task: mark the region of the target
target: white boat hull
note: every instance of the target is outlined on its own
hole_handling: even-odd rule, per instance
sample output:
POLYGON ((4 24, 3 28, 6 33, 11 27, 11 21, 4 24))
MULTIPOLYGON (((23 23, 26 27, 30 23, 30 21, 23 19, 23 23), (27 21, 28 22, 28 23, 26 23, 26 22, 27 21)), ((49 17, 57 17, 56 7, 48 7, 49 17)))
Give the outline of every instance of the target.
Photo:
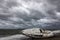
POLYGON ((48 30, 42 30, 42 32, 40 32, 40 28, 34 28, 30 29, 26 29, 22 31, 23 34, 30 37, 37 38, 46 38, 54 36, 53 32, 48 30))

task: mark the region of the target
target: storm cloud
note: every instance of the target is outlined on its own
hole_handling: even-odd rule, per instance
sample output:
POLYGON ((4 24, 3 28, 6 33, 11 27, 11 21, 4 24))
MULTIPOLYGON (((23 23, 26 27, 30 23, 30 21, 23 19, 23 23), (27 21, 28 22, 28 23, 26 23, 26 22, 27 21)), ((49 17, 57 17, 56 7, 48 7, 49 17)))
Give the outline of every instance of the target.
POLYGON ((13 29, 26 28, 38 27, 41 28, 46 28, 50 29, 48 28, 52 29, 50 28, 54 29, 58 29, 59 28, 60 29, 59 25, 60 27, 60 2, 59 4, 60 0, 0 0, 0 29, 13 29))

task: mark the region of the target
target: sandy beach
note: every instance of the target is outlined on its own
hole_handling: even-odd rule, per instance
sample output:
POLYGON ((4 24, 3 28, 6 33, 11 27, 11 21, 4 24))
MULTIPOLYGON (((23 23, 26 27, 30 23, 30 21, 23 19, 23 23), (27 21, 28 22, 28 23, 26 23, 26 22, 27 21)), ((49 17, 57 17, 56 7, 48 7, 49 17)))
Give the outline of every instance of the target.
POLYGON ((16 35, 7 36, 5 37, 1 37, 0 40, 60 40, 60 36, 53 37, 47 38, 39 38, 41 39, 30 38, 24 35, 20 34, 16 34, 16 35))

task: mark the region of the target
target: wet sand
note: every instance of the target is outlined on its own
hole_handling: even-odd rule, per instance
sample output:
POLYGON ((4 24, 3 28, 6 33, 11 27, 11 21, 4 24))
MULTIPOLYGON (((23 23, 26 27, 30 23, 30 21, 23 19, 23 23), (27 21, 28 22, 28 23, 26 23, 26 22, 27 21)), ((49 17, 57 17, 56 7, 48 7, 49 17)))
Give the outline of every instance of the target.
POLYGON ((41 39, 30 38, 24 35, 20 34, 16 34, 16 35, 7 36, 5 37, 1 37, 0 40, 60 40, 60 36, 58 36, 47 38, 39 38, 41 39))
POLYGON ((35 40, 60 40, 60 37, 50 37, 52 38, 48 38, 36 39, 32 39, 35 40))

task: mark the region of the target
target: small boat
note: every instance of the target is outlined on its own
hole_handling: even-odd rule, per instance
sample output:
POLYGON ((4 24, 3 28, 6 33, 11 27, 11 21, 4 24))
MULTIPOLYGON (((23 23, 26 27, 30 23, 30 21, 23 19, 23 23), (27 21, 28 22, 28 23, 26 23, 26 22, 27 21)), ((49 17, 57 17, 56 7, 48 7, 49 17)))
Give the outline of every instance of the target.
POLYGON ((30 28, 32 29, 28 29, 22 30, 22 32, 23 34, 29 37, 36 38, 44 38, 53 37, 54 35, 54 33, 53 32, 49 30, 45 30, 40 28, 30 28))

